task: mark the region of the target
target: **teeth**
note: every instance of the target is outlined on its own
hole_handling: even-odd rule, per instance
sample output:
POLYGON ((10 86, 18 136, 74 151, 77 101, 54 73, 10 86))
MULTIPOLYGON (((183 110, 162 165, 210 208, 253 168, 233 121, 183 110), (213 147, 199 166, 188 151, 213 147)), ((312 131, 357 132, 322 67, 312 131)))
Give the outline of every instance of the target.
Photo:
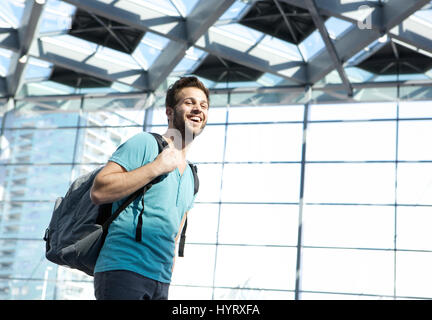
POLYGON ((198 117, 191 117, 190 119, 194 121, 196 121, 200 122, 202 120, 198 117))

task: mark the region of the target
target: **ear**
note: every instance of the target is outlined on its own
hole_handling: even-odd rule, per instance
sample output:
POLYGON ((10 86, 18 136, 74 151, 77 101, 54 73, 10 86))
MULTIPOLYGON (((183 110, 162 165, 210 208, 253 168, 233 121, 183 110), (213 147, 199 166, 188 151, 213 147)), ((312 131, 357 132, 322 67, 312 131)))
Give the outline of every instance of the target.
POLYGON ((172 121, 174 112, 174 109, 171 107, 166 107, 166 114, 169 122, 172 121))

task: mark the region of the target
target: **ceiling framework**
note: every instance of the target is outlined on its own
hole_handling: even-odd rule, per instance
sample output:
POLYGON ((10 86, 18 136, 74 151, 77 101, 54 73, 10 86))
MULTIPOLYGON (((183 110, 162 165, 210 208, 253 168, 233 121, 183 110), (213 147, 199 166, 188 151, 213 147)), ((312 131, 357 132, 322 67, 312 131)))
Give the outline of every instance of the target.
MULTIPOLYGON (((267 74, 282 80, 275 86, 281 88, 326 88, 326 77, 333 75, 340 79, 333 85, 327 85, 329 93, 334 87, 337 95, 344 94, 348 100, 363 83, 353 83, 347 68, 354 67, 373 75, 368 80, 372 85, 377 77, 385 75, 432 75, 432 25, 414 13, 430 5, 430 0, 396 0, 380 1, 336 0, 256 0, 247 2, 235 0, 200 0, 186 13, 181 1, 172 1, 174 14, 158 7, 158 2, 125 0, 114 1, 74 0, 62 1, 75 8, 70 27, 60 34, 85 40, 95 46, 96 50, 75 46, 51 35, 39 31, 46 3, 42 1, 26 1, 19 27, 0 28, 0 48, 10 52, 9 64, 4 76, 0 76, 0 98, 16 98, 21 88, 26 81, 25 74, 29 58, 50 64, 51 72, 46 80, 74 88, 92 88, 109 87, 114 83, 133 88, 131 94, 154 92, 160 88, 192 48, 203 52, 190 72, 217 84, 243 82, 259 83, 259 79, 267 74), (143 40, 149 33, 166 40, 159 54, 148 64, 142 63, 137 52, 143 40), (305 56, 307 39, 316 34, 324 46, 313 54, 305 56), (230 24, 239 26, 257 37, 253 41, 241 35, 231 33, 222 27, 230 24), (332 19, 351 24, 347 29, 336 36, 328 29, 332 19), (232 6, 243 4, 238 16, 222 18, 232 6), (287 49, 267 46, 274 38, 299 53, 294 54, 287 49), (103 55, 108 49, 119 54, 110 58, 103 55)), ((255 88, 258 92, 264 85, 255 88)))

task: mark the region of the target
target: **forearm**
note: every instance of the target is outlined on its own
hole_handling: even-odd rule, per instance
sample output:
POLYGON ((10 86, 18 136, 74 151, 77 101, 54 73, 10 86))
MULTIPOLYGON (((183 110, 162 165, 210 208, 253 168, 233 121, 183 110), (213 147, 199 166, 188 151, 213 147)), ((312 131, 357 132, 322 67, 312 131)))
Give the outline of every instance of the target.
POLYGON ((105 172, 102 170, 95 178, 91 192, 91 198, 94 203, 99 204, 114 202, 126 197, 150 182, 161 174, 161 173, 156 162, 151 162, 132 171, 116 172, 105 172))

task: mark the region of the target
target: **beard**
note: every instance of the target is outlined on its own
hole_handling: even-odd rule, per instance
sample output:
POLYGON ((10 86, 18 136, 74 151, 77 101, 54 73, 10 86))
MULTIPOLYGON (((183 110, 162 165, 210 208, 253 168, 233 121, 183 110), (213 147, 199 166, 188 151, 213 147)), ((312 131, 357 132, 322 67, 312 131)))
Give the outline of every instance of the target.
POLYGON ((198 131, 188 123, 187 122, 184 115, 180 112, 179 112, 177 108, 174 108, 173 119, 173 124, 174 128, 178 130, 182 136, 182 140, 186 142, 187 143, 191 142, 201 133, 204 128, 206 124, 204 121, 203 121, 201 126, 198 131))

